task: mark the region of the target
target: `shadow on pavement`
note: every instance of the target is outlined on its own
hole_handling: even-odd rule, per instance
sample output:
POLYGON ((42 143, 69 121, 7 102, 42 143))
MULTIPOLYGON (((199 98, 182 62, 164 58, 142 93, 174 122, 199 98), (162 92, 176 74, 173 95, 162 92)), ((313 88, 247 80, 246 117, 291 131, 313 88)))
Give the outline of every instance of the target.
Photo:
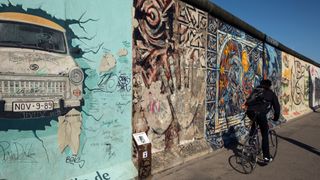
POLYGON ((320 113, 320 108, 310 108, 312 109, 314 113, 320 113))
POLYGON ((279 138, 285 140, 290 143, 298 146, 299 147, 304 149, 317 155, 320 156, 320 151, 317 149, 311 146, 310 146, 298 141, 287 137, 282 137, 284 136, 277 135, 279 138))

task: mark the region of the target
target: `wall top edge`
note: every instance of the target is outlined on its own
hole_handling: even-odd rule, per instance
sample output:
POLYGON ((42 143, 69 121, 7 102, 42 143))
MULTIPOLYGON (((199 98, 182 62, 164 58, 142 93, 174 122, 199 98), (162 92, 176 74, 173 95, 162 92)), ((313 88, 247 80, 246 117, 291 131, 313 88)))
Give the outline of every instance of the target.
POLYGON ((211 15, 241 30, 242 30, 252 36, 259 40, 269 44, 269 45, 273 46, 278 49, 294 56, 298 58, 316 66, 320 67, 320 64, 309 58, 293 50, 274 39, 266 34, 260 31, 254 27, 235 16, 229 12, 223 9, 209 0, 179 0, 200 9, 207 12, 211 15))

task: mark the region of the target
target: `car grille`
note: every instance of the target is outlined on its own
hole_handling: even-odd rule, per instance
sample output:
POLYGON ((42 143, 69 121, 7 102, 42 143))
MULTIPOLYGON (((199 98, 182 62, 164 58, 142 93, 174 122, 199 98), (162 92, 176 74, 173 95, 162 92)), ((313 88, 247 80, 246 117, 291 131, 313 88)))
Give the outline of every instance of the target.
POLYGON ((1 80, 0 78, 0 92, 2 95, 2 97, 35 97, 60 96, 64 97, 65 96, 66 88, 66 81, 62 80, 62 79, 57 81, 43 80, 1 80))

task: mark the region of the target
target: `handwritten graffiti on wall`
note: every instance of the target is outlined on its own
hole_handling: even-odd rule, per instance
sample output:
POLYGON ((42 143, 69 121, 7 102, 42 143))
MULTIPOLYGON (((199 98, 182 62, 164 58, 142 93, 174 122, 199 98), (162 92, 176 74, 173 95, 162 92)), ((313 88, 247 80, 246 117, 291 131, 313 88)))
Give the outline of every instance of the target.
POLYGON ((133 54, 133 88, 134 100, 133 131, 138 132, 145 131, 153 142, 152 148, 156 151, 160 151, 164 149, 170 149, 186 142, 192 142, 197 132, 200 137, 202 128, 201 116, 204 116, 204 95, 199 92, 204 92, 205 84, 203 83, 205 70, 206 25, 207 21, 205 13, 181 2, 175 3, 172 1, 157 0, 151 1, 140 1, 138 0, 133 2, 135 8, 134 21, 138 23, 134 29, 133 37, 134 41, 133 54), (172 23, 176 15, 177 24, 172 23))
POLYGON ((72 156, 68 156, 66 157, 66 161, 64 161, 68 164, 74 165, 78 165, 80 169, 81 168, 85 165, 85 160, 82 160, 81 157, 79 157, 74 155, 72 156))
POLYGON ((122 92, 130 92, 131 90, 131 79, 129 75, 124 73, 106 72, 107 73, 103 73, 99 78, 97 85, 97 87, 92 88, 88 88, 89 91, 94 92, 103 92, 107 93, 122 92))
POLYGON ((14 162, 25 163, 38 163, 38 161, 36 158, 36 154, 34 150, 34 148, 32 144, 27 144, 19 142, 13 141, 0 141, 0 161, 3 163, 10 163, 14 162))

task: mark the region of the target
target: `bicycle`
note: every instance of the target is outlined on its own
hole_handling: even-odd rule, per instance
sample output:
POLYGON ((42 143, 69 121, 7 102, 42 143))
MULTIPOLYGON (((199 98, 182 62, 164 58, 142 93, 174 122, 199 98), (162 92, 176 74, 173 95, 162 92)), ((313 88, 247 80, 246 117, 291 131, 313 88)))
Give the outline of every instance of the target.
MULTIPOLYGON (((255 123, 255 128, 253 134, 250 136, 249 134, 242 145, 240 157, 240 163, 245 174, 248 174, 252 172, 256 166, 257 162, 263 161, 262 155, 262 151, 260 142, 259 127, 256 120, 256 115, 253 122, 251 123, 255 123)), ((269 148, 270 154, 273 158, 274 159, 276 157, 278 144, 278 140, 277 135, 273 127, 274 126, 270 127, 271 120, 268 120, 269 130, 269 136, 268 134, 269 141, 269 148)), ((244 121, 246 118, 246 113, 243 119, 244 121)), ((250 127, 249 132, 252 126, 248 126, 250 127)))

